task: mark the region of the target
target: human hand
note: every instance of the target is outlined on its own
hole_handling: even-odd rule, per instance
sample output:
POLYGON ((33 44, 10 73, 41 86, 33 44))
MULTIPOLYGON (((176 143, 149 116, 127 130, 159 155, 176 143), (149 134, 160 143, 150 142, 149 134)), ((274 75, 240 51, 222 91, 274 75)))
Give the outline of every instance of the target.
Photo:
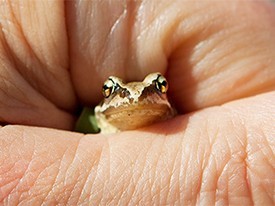
POLYGON ((252 204, 271 205, 274 201, 274 141, 275 95, 273 91, 275 86, 275 17, 274 6, 267 2, 211 1, 152 1, 50 1, 5 1, 0 3, 0 23, 2 31, 0 35, 0 101, 0 117, 3 124, 18 124, 1 127, 0 134, 0 201, 5 204, 16 205, 20 203, 31 204, 114 204, 150 205, 179 204, 252 204), (111 74, 119 76, 127 80, 142 79, 146 74, 156 71, 166 73, 170 84, 169 95, 180 114, 172 120, 135 131, 124 132, 113 135, 88 135, 49 128, 73 129, 75 114, 79 104, 94 105, 102 98, 100 93, 102 81, 111 74), (47 128, 19 125, 42 125, 47 128))

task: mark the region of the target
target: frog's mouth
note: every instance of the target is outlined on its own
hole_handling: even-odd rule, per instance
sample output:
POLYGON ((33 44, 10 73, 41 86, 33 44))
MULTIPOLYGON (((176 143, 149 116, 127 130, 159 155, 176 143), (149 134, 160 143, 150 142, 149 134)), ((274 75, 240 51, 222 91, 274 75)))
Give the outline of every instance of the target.
POLYGON ((118 107, 111 107, 104 111, 105 118, 109 121, 108 122, 120 130, 131 130, 150 125, 156 122, 157 122, 171 118, 173 116, 170 105, 164 104, 142 104, 136 105, 132 104, 134 105, 122 105, 118 107))

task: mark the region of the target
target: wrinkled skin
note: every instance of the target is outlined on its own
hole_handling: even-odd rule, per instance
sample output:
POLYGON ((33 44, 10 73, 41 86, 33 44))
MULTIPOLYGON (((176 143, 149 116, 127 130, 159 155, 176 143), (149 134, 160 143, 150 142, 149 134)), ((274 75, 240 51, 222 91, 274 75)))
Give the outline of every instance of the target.
POLYGON ((27 204, 79 204, 148 205, 197 204, 270 205, 274 202, 275 150, 275 9, 272 3, 261 1, 161 1, 26 1, 4 1, 0 1, 0 120, 2 124, 0 131, 0 202, 8 205, 27 204), (128 80, 141 80, 147 74, 156 71, 164 72, 170 84, 169 95, 180 114, 172 120, 135 131, 124 132, 113 135, 85 135, 64 130, 72 130, 79 105, 94 105, 101 100, 101 84, 108 75, 116 75, 128 80))

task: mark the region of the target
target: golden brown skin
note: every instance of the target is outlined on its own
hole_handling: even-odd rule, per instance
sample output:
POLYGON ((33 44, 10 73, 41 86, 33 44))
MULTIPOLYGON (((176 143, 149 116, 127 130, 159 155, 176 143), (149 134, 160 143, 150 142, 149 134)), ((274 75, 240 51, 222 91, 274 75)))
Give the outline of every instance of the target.
POLYGON ((103 87, 103 93, 105 97, 101 103, 95 108, 95 114, 97 121, 102 133, 113 133, 128 130, 132 130, 151 125, 151 124, 172 118, 177 113, 168 101, 166 93, 168 89, 168 81, 159 73, 152 73, 147 75, 142 82, 132 82, 126 83, 119 78, 112 76, 107 79, 103 87))

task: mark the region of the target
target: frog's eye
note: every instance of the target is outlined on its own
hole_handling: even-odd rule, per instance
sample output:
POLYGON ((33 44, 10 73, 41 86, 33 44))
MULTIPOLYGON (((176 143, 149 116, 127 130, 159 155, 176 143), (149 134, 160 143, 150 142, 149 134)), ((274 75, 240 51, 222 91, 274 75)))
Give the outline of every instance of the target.
POLYGON ((162 93, 166 93, 168 89, 168 83, 166 79, 161 75, 159 75, 155 82, 155 87, 162 93))
POLYGON ((114 92, 115 88, 115 84, 113 80, 111 79, 107 79, 109 80, 106 80, 102 88, 102 92, 104 97, 107 98, 114 92))

